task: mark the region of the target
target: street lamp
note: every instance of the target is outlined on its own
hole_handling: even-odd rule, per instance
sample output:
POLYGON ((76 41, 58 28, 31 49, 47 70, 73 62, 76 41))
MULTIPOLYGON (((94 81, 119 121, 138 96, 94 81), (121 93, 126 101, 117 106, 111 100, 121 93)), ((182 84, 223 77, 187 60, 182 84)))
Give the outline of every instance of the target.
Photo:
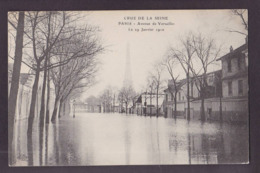
POLYGON ((74 119, 75 117, 75 102, 76 102, 74 98, 73 103, 74 110, 73 117, 74 119))

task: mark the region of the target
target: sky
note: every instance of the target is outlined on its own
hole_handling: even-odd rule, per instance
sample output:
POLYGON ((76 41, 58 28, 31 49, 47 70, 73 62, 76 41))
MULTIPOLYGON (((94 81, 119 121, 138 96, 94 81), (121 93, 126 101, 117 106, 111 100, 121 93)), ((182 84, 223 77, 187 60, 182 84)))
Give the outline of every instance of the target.
MULTIPOLYGON (((125 73, 127 52, 127 44, 129 44, 129 54, 131 65, 131 73, 133 86, 136 91, 140 92, 144 89, 149 73, 153 71, 153 65, 161 61, 165 56, 169 47, 175 47, 180 45, 178 40, 190 32, 197 33, 199 32, 205 35, 215 38, 217 44, 222 46, 221 56, 228 53, 231 45, 234 49, 245 43, 245 36, 240 34, 225 31, 229 29, 244 31, 243 26, 239 17, 232 16, 230 10, 141 10, 137 11, 81 11, 84 17, 80 24, 87 24, 99 27, 100 31, 98 33, 102 43, 106 50, 101 54, 97 56, 100 62, 99 70, 96 78, 97 82, 94 86, 87 90, 82 96, 82 101, 91 95, 99 96, 103 90, 109 86, 113 88, 120 89, 123 85, 125 73), (164 23, 170 23, 170 25, 159 25, 159 22, 164 23), (150 25, 138 25, 138 22, 145 24, 150 23, 150 25), (131 22, 131 25, 125 25, 125 22, 131 22), (142 28, 147 30, 142 32, 142 28), (156 31, 157 28, 160 32, 156 31), (139 32, 136 31, 138 28, 139 32)), ((180 79, 185 77, 184 73, 180 66, 175 69, 176 74, 180 75, 180 79)), ((219 70, 221 67, 220 61, 218 64, 211 67, 209 71, 219 70)), ((21 72, 28 72, 28 68, 23 64, 21 72)), ((165 71, 162 79, 170 79, 170 77, 165 71)), ((10 47, 11 42, 9 42, 9 49, 10 47)))
MULTIPOLYGON (((227 54, 231 45, 234 49, 245 43, 245 37, 240 34, 227 32, 226 30, 231 29, 242 31, 244 31, 244 29, 239 18, 231 15, 230 10, 164 10, 158 11, 152 10, 154 11, 96 11, 88 12, 86 20, 89 24, 99 26, 101 31, 99 33, 103 43, 107 49, 102 55, 99 55, 100 61, 102 62, 100 70, 97 76, 98 83, 92 88, 87 91, 83 97, 87 97, 90 95, 98 96, 108 85, 119 89, 122 87, 125 74, 127 50, 127 43, 129 43, 129 48, 133 86, 135 90, 140 92, 145 86, 147 77, 153 70, 153 64, 161 61, 165 55, 169 47, 179 45, 179 39, 183 36, 191 31, 195 33, 199 32, 205 35, 209 35, 215 39, 217 44, 222 46, 221 55, 227 54), (137 26, 138 22, 147 23, 157 23, 157 26, 146 26, 148 25, 137 26), (169 22, 173 23, 172 25, 162 26, 158 26, 158 22, 169 23, 169 22), (140 32, 141 28, 154 29, 153 31, 146 31, 140 32), (118 22, 132 22, 132 25, 123 25, 118 22), (161 20, 155 20, 155 17, 162 17, 161 20), (164 31, 157 32, 156 29, 164 29, 164 31), (135 31, 128 31, 130 27, 135 31), (139 20, 142 16, 144 20, 139 20), (134 30, 139 28, 139 32, 134 30)), ((184 73, 181 68, 175 69, 182 79, 184 77, 184 73)), ((210 69, 212 71, 220 69, 222 65, 218 64, 210 69)), ((164 79, 168 79, 170 78, 165 71, 164 75, 164 79)))

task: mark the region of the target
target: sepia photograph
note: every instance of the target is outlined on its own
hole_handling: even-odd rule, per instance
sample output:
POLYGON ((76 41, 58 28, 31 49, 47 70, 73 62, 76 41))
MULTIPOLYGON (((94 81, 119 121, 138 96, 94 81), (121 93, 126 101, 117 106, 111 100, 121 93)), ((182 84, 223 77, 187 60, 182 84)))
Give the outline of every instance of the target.
POLYGON ((88 11, 8 11, 8 155, 8 162, 10 167, 67 166, 164 165, 194 165, 249 164, 249 97, 248 68, 248 9, 213 10, 134 10, 88 11))

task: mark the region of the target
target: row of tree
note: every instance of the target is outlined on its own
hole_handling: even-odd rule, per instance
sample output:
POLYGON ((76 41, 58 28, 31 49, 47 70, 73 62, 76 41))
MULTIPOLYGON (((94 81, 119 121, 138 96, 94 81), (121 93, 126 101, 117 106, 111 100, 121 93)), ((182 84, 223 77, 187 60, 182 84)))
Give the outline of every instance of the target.
POLYGON ((132 104, 133 106, 138 95, 134 90, 132 86, 127 86, 123 87, 120 89, 118 89, 114 87, 109 86, 104 89, 99 97, 100 102, 103 108, 103 112, 115 112, 116 104, 117 104, 119 110, 117 111, 128 113, 129 111, 129 105, 132 104))
MULTIPOLYGON (((148 88, 150 88, 150 94, 155 89, 157 104, 157 117, 158 115, 158 92, 162 92, 160 88, 164 82, 161 78, 161 73, 165 70, 169 74, 172 84, 167 86, 170 92, 174 102, 174 112, 173 112, 175 119, 177 114, 177 94, 180 90, 179 82, 178 78, 179 78, 178 66, 182 66, 181 67, 186 76, 186 81, 187 91, 186 95, 187 101, 187 119, 190 120, 190 90, 191 76, 192 78, 192 82, 196 87, 199 93, 201 102, 201 120, 205 122, 205 114, 204 101, 207 96, 208 83, 207 78, 207 74, 209 71, 211 66, 215 64, 216 60, 219 56, 221 51, 221 46, 217 45, 215 39, 200 33, 193 33, 191 32, 184 36, 179 39, 179 45, 170 47, 162 61, 155 65, 154 69, 150 76, 152 80, 148 80, 148 88)), ((233 32, 247 37, 248 33, 248 29, 247 10, 239 9, 230 10, 231 15, 239 18, 243 27, 242 30, 227 29, 226 32, 233 32)))
POLYGON ((13 126, 15 117, 16 103, 19 86, 19 81, 22 63, 30 69, 30 73, 34 76, 34 80, 32 88, 30 106, 28 118, 28 135, 32 133, 33 122, 36 115, 35 109, 37 96, 39 85, 42 85, 41 95, 40 110, 39 116, 40 120, 39 125, 42 131, 44 123, 49 123, 50 115, 50 87, 52 81, 55 91, 55 99, 53 107, 53 111, 51 117, 51 121, 55 122, 57 117, 61 116, 62 105, 65 108, 65 103, 68 98, 74 97, 89 87, 94 84, 94 78, 97 71, 98 63, 97 55, 103 51, 97 32, 99 28, 84 24, 80 20, 84 18, 79 13, 73 12, 10 12, 8 17, 9 25, 9 34, 14 36, 15 43, 13 44, 15 48, 13 57, 11 51, 8 57, 14 60, 8 105, 9 141, 9 146, 11 146, 13 137, 13 126))
MULTIPOLYGON (((204 101, 208 94, 208 86, 207 75, 212 65, 216 64, 216 60, 220 55, 222 47, 221 45, 217 45, 217 41, 213 38, 209 36, 204 35, 200 33, 194 33, 190 32, 185 36, 181 37, 178 42, 179 42, 178 46, 174 46, 170 47, 162 61, 158 62, 154 66, 147 79, 147 83, 144 89, 143 95, 145 100, 143 101, 147 104, 147 100, 150 100, 150 114, 152 111, 152 99, 155 98, 156 100, 156 116, 159 117, 159 99, 163 94, 163 90, 166 89, 165 86, 166 81, 163 78, 163 72, 167 72, 170 77, 172 84, 167 86, 170 92, 174 102, 174 109, 173 114, 176 119, 177 113, 177 94, 181 89, 179 79, 180 74, 178 68, 180 66, 186 77, 186 82, 187 90, 186 88, 187 108, 187 120, 190 120, 190 86, 192 81, 199 93, 200 98, 201 102, 201 120, 205 121, 206 117, 205 114, 204 101)), ((247 14, 247 10, 239 10, 230 10, 231 15, 239 18, 243 27, 243 31, 236 30, 232 29, 228 29, 225 31, 237 33, 247 36, 248 27, 247 14)), ((119 100, 124 103, 126 108, 130 100, 136 99, 135 95, 131 87, 123 87, 119 94, 119 100)))

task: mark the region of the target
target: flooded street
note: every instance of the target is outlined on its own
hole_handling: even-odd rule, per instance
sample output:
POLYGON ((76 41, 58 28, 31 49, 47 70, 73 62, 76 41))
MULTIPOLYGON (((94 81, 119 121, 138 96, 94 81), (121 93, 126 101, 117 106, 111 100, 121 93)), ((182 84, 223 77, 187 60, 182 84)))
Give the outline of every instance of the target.
POLYGON ((247 125, 236 125, 213 123, 208 122, 204 123, 197 121, 192 121, 188 123, 186 119, 170 119, 132 115, 116 114, 82 113, 77 113, 75 118, 71 117, 63 117, 54 124, 44 125, 44 133, 39 133, 39 125, 37 119, 35 120, 31 140, 27 135, 27 120, 20 120, 15 123, 14 149, 13 156, 15 160, 14 166, 25 166, 29 165, 36 166, 49 166, 54 165, 63 166, 96 165, 134 165, 167 164, 199 164, 244 163, 248 163, 249 143, 247 125))

